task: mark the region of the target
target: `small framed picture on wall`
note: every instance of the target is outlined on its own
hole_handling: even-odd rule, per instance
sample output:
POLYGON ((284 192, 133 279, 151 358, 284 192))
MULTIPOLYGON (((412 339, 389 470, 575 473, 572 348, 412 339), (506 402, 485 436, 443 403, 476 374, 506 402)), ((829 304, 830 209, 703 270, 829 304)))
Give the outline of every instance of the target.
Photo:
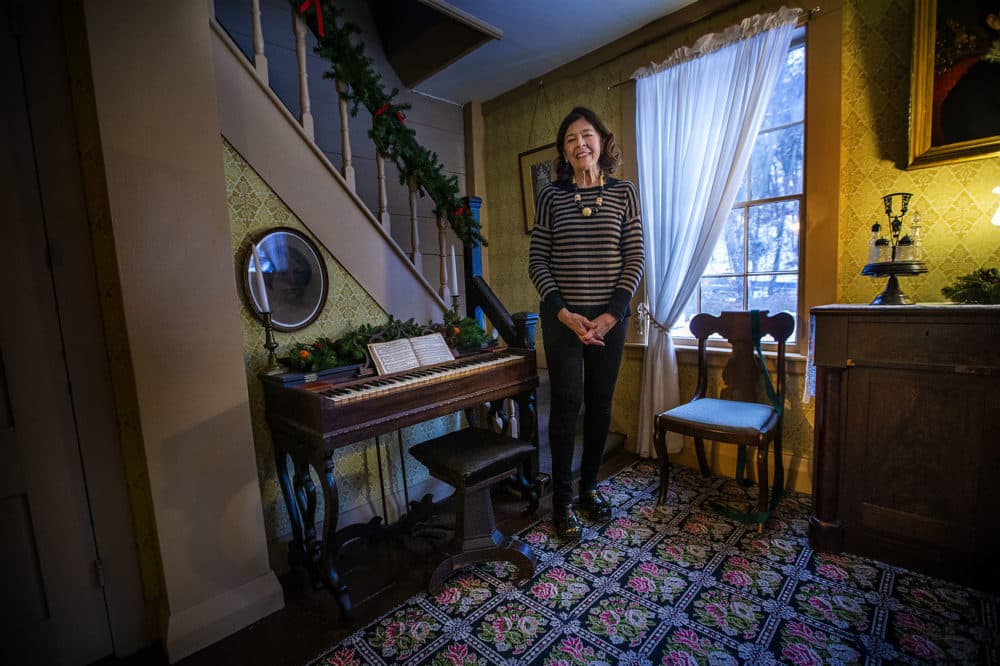
POLYGON ((535 223, 536 203, 538 194, 545 185, 555 179, 555 162, 558 156, 554 142, 546 145, 523 152, 518 155, 525 225, 525 233, 530 234, 535 223))

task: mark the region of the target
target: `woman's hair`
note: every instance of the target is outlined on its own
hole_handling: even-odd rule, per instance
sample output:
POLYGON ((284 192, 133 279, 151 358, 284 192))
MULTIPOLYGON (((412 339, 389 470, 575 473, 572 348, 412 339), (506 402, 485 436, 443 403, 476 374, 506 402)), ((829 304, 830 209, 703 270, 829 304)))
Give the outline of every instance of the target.
POLYGON ((571 181, 573 176, 573 168, 565 158, 564 151, 565 135, 570 125, 578 120, 583 119, 592 125, 600 135, 602 147, 598 165, 604 175, 609 176, 616 171, 621 162, 620 152, 617 148, 614 135, 593 111, 584 107, 574 107, 563 120, 558 130, 556 138, 556 147, 558 154, 556 161, 556 175, 558 181, 571 181))

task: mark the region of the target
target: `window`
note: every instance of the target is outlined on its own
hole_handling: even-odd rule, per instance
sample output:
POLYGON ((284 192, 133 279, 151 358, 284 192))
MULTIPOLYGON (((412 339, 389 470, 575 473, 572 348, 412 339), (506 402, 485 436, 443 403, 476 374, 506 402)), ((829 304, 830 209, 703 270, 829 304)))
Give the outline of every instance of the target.
POLYGON ((670 332, 676 336, 689 336, 689 320, 700 311, 717 314, 724 310, 759 309, 774 312, 786 310, 798 319, 800 279, 800 231, 804 225, 804 141, 806 53, 804 26, 794 34, 780 79, 777 84, 755 143, 744 181, 708 264, 694 293, 670 332))

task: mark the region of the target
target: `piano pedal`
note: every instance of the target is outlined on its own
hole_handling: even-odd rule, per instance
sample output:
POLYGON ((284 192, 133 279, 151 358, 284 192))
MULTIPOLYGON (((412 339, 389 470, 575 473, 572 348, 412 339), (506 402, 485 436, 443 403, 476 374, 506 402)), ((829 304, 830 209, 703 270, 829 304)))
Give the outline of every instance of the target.
POLYGON ((412 531, 414 533, 421 531, 454 531, 456 524, 455 515, 449 515, 443 516, 439 515, 435 515, 426 520, 416 522, 412 531))
POLYGON ((447 527, 427 526, 418 526, 410 533, 410 536, 424 539, 437 540, 445 538, 455 530, 449 529, 447 527))
POLYGON ((412 533, 401 538, 402 545, 408 552, 415 555, 428 556, 440 552, 452 539, 454 534, 453 530, 427 527, 415 529, 412 533))

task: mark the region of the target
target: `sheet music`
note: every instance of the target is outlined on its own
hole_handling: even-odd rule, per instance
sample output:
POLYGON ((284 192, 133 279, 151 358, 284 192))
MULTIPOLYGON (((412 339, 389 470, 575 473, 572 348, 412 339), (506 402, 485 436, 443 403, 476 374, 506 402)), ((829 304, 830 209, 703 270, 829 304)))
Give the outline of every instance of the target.
POLYGON ((369 343, 368 347, 379 374, 384 374, 408 370, 419 367, 420 363, 408 338, 402 338, 393 341, 369 343))
POLYGON ((443 336, 439 333, 411 338, 403 338, 386 342, 370 343, 368 347, 379 373, 384 374, 404 371, 423 366, 455 360, 443 336))
POLYGON ((412 348, 421 366, 451 361, 455 359, 443 336, 440 333, 437 333, 408 339, 412 343, 412 348))

